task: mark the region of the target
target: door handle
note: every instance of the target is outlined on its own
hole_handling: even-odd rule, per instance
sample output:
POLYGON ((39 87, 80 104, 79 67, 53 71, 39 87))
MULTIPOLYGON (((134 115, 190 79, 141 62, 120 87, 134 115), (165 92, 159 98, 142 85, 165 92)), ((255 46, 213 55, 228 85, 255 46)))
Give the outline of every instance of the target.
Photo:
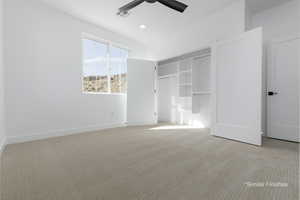
POLYGON ((277 92, 269 91, 268 94, 268 96, 273 96, 279 94, 277 92))

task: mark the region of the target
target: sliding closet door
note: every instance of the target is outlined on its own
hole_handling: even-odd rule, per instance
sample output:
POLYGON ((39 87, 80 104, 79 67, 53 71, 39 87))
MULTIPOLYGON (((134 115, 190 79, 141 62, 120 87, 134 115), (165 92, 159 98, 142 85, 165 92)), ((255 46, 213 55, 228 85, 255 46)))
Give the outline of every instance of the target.
POLYGON ((229 41, 221 42, 217 43, 214 50, 214 61, 215 61, 213 70, 214 78, 213 84, 214 102, 214 123, 213 134, 217 136, 252 144, 257 145, 261 145, 261 139, 262 131, 261 127, 262 103, 262 29, 259 28, 245 33, 237 38, 229 41))
POLYGON ((156 76, 155 63, 151 61, 143 60, 132 59, 128 59, 128 80, 127 103, 127 121, 129 125, 140 125, 153 124, 157 123, 156 106, 156 101, 155 84, 156 76))

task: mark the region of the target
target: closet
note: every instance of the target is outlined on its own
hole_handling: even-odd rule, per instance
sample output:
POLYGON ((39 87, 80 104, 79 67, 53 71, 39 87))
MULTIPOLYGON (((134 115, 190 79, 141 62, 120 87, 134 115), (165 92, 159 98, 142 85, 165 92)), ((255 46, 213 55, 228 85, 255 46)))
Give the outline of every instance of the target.
POLYGON ((210 48, 193 53, 160 62, 158 66, 158 80, 158 117, 159 121, 168 122, 184 125, 189 125, 202 128, 209 128, 211 124, 211 77, 211 53, 210 48), (166 86, 163 84, 168 84, 168 88, 172 87, 171 91, 177 91, 172 93, 172 97, 167 96, 170 92, 165 91, 166 86), (165 115, 168 111, 171 120, 162 119, 161 115, 165 115), (174 83, 174 81, 168 81, 165 79, 170 79, 174 80, 175 77, 177 83, 170 86, 170 82, 174 83), (167 106, 168 103, 171 106, 167 106), (167 109, 171 107, 171 109, 167 109))
MULTIPOLYGON (((216 41, 210 45, 211 49, 207 49, 167 60, 159 62, 158 73, 158 78, 167 77, 171 75, 177 77, 177 84, 173 86, 178 93, 176 97, 176 124, 185 124, 201 128, 210 128, 212 135, 229 139, 257 145, 261 145, 263 132, 262 123, 265 110, 264 99, 266 98, 265 77, 263 62, 263 43, 262 41, 263 31, 260 27, 228 39, 216 41)), ((162 91, 158 91, 159 96, 162 91)))

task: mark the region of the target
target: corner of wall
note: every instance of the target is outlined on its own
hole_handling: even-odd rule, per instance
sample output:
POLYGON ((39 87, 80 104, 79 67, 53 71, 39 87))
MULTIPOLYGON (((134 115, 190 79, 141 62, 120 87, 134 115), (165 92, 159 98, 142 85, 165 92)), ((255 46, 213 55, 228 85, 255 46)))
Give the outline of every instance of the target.
POLYGON ((0 21, 0 157, 4 149, 6 144, 6 140, 5 115, 4 92, 5 89, 4 84, 4 70, 5 72, 4 65, 4 27, 3 29, 4 25, 4 7, 3 9, 4 0, 0 0, 0 14, 1 12, 0 21))
MULTIPOLYGON (((6 144, 7 140, 6 142, 6 136, 3 136, 0 141, 0 158, 5 148, 7 143, 6 144)), ((1 157, 0 159, 1 161, 1 157)))
POLYGON ((252 15, 253 15, 249 5, 248 0, 245 0, 245 31, 251 30, 252 28, 252 15))

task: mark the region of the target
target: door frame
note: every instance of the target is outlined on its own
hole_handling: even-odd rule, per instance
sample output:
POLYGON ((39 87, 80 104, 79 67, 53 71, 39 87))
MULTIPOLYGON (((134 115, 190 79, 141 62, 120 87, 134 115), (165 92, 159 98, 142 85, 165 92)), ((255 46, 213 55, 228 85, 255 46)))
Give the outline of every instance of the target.
MULTIPOLYGON (((266 70, 266 81, 267 79, 266 88, 267 89, 266 92, 273 90, 270 88, 269 79, 269 73, 271 69, 271 67, 273 67, 275 62, 274 57, 274 51, 273 47, 277 44, 278 44, 295 40, 299 40, 300 38, 300 36, 295 36, 297 35, 293 36, 283 37, 275 39, 269 41, 266 48, 267 48, 267 52, 266 57, 267 57, 266 70)), ((268 137, 269 137, 269 128, 268 130, 269 124, 269 117, 270 119, 269 113, 270 115, 269 108, 269 98, 267 94, 265 94, 267 99, 266 102, 266 119, 265 126, 266 131, 265 136, 268 137)), ((300 79, 300 70, 298 70, 298 75, 300 79)), ((299 118, 299 126, 300 124, 300 116, 299 118)), ((300 93, 300 86, 299 88, 299 95, 300 93)), ((300 112, 300 105, 299 107, 299 114, 300 112)), ((273 79, 274 77, 272 76, 271 78, 273 79)), ((300 59, 300 57, 297 58, 300 59)))

